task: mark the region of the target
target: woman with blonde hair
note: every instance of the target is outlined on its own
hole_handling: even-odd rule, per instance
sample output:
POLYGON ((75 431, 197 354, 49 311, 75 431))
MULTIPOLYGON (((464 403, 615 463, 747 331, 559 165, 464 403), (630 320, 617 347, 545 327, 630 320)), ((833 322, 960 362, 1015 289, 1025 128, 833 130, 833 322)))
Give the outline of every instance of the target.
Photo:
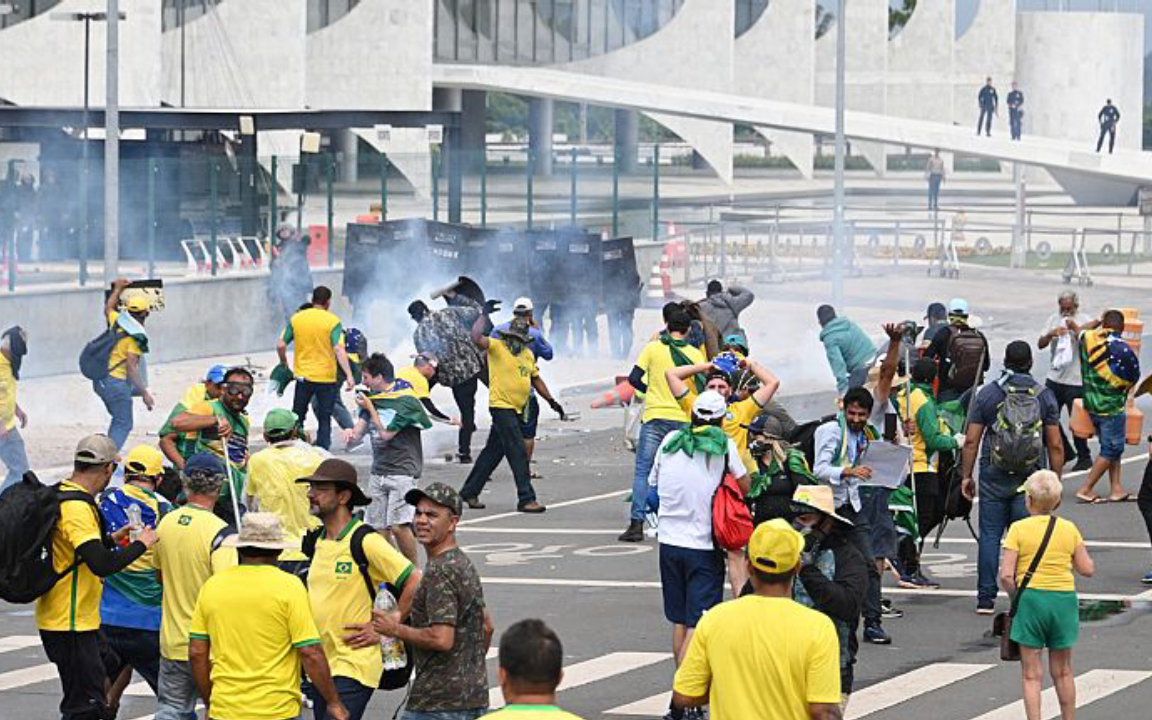
POLYGON ((1078 637, 1079 626, 1078 605, 1073 571, 1088 578, 1094 574, 1094 565, 1078 529, 1072 522, 1054 515, 1061 502, 1062 486, 1060 478, 1051 470, 1039 470, 1030 476, 1024 486, 1029 517, 1012 524, 1004 540, 1000 574, 1001 586, 1011 595, 1020 594, 1015 600, 1010 636, 1020 647, 1023 698, 1027 720, 1039 720, 1041 716, 1041 693, 1043 682, 1042 650, 1049 650, 1049 668, 1060 706, 1062 720, 1073 720, 1075 705, 1075 689, 1072 665, 1072 648, 1078 637))

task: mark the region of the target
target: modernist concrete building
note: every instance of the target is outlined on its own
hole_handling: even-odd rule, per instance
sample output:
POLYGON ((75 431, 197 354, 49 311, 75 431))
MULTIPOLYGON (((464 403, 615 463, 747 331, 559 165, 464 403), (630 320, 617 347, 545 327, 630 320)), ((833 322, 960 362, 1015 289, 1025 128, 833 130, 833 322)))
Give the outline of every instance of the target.
MULTIPOLYGON (((835 0, 161 0, 119 0, 128 18, 122 23, 120 96, 123 106, 188 108, 446 110, 462 112, 462 142, 466 148, 483 145, 485 100, 482 92, 437 83, 438 69, 465 66, 544 67, 581 75, 782 102, 808 107, 833 104, 835 0)), ((849 109, 892 119, 892 141, 855 144, 879 173, 885 172, 885 152, 895 150, 902 118, 970 128, 975 124, 977 91, 986 76, 993 76, 1003 100, 1014 78, 1027 94, 1025 133, 1092 147, 1097 109, 1108 96, 1132 119, 1143 109, 1143 17, 1134 14, 1017 12, 1015 0, 983 0, 971 25, 957 33, 955 0, 920 0, 908 23, 898 30, 889 29, 888 0, 848 0, 847 99, 849 109)), ((0 103, 31 106, 78 105, 82 98, 83 36, 80 24, 53 21, 53 13, 92 9, 93 0, 21 0, 12 14, 0 18, 0 103)), ((732 179, 733 125, 721 120, 651 112, 652 117, 690 144, 723 182, 732 179)), ((353 156, 360 138, 395 157, 418 190, 427 187, 427 135, 419 129, 397 129, 385 138, 372 128, 351 128, 334 136, 339 150, 353 156)), ((813 173, 813 134, 784 126, 761 130, 804 176, 813 173)), ((552 99, 531 100, 532 142, 544 171, 550 162, 552 99)), ((635 158, 636 110, 616 111, 616 138, 624 164, 635 158)), ((90 90, 97 106, 103 96, 104 34, 98 26, 92 35, 90 90)), ((282 130, 258 134, 259 155, 295 152, 299 132, 282 130)), ((1134 120, 1119 133, 1118 149, 1138 150, 1142 138, 1134 120)), ((1086 191, 1080 178, 1052 174, 1068 188, 1086 191)), ((998 121, 998 132, 1006 134, 1006 110, 998 121)))

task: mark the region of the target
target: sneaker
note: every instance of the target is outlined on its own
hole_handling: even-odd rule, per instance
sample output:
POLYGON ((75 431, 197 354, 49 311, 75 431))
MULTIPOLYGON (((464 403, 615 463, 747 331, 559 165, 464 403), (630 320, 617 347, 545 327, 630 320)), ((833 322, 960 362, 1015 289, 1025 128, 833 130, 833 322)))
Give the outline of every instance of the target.
POLYGON ((534 501, 517 506, 517 510, 522 513, 537 514, 543 513, 546 511, 546 507, 534 501))
POLYGON ((915 573, 903 575, 902 574, 898 583, 899 587, 911 589, 937 589, 941 586, 936 582, 924 576, 918 569, 915 573))
POLYGON ((1071 469, 1070 472, 1077 472, 1090 470, 1093 464, 1091 457, 1078 458, 1075 464, 1071 469))
POLYGON ((705 707, 692 707, 684 709, 683 718, 685 720, 706 720, 707 717, 705 707))
POLYGON ((885 598, 881 600, 881 617, 884 619, 899 619, 904 617, 904 611, 894 606, 891 600, 885 598))
POLYGON ((880 645, 888 645, 892 643, 892 639, 878 622, 873 624, 866 624, 863 635, 864 642, 880 645))
POLYGON ((471 509, 485 509, 486 505, 484 503, 480 502, 478 498, 473 498, 461 497, 462 501, 471 509))
POLYGON ((1142 577, 1141 582, 1146 585, 1152 585, 1152 571, 1149 572, 1142 577))
POLYGON ((979 615, 986 615, 990 616, 995 614, 995 605, 994 601, 988 600, 979 600, 977 605, 976 612, 979 615))
POLYGON ((625 542, 640 542, 645 539, 644 522, 639 520, 632 520, 626 530, 618 537, 618 541, 625 542))
POLYGON ((456 458, 459 464, 466 465, 472 464, 473 460, 471 454, 457 454, 456 458))

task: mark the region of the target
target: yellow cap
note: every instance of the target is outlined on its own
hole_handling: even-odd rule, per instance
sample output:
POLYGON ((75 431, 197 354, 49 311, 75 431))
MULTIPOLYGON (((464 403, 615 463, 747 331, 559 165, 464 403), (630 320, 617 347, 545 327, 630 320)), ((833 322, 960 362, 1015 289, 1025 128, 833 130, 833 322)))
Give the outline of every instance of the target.
POLYGON ((798 564, 804 542, 801 535, 784 520, 778 518, 763 523, 756 527, 748 543, 748 556, 753 566, 764 572, 775 574, 782 574, 791 571, 798 564))
POLYGON ((136 294, 123 299, 122 303, 125 310, 129 312, 148 312, 151 307, 151 302, 147 297, 141 294, 136 294))
POLYGON ((127 473, 154 477, 163 474, 163 456, 159 450, 154 447, 146 445, 137 445, 124 457, 124 466, 127 473))

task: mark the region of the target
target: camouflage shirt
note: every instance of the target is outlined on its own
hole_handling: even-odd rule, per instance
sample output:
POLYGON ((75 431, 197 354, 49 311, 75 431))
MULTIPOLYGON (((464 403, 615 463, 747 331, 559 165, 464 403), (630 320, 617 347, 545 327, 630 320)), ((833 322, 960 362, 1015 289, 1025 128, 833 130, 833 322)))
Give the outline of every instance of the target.
POLYGON ((426 628, 440 623, 455 627, 455 642, 450 652, 439 652, 415 648, 415 678, 407 708, 414 711, 433 712, 486 708, 488 704, 487 673, 485 659, 487 648, 484 627, 485 604, 479 575, 469 558, 457 547, 428 560, 421 583, 414 594, 409 623, 413 628, 426 628))
POLYGON ((481 313, 480 305, 474 304, 453 306, 429 314, 419 323, 414 333, 413 339, 417 352, 432 352, 438 359, 438 382, 448 387, 456 386, 475 377, 483 368, 484 357, 470 337, 470 329, 481 313))

